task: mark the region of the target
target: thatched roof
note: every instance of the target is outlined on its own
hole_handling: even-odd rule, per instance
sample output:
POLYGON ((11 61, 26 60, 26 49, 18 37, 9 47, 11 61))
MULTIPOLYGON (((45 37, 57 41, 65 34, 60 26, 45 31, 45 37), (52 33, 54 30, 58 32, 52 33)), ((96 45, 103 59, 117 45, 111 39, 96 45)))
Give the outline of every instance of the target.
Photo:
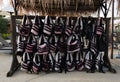
POLYGON ((100 6, 102 2, 103 4, 103 0, 16 0, 18 5, 17 8, 19 10, 24 9, 28 11, 38 12, 43 14, 47 13, 45 14, 53 14, 51 15, 56 14, 73 13, 73 12, 77 13, 80 12, 78 13, 85 12, 89 12, 87 11, 92 12, 96 11, 100 6))

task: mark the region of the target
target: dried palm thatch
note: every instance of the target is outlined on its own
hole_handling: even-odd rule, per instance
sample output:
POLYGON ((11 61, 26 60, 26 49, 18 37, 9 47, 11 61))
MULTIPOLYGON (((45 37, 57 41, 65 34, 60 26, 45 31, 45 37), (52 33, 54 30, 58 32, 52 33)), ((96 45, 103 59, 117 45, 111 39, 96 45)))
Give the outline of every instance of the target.
MULTIPOLYGON (((29 12, 29 11, 38 12, 44 14, 52 14, 52 15, 56 14, 60 14, 73 13, 73 12, 76 13, 86 12, 90 11, 88 12, 93 12, 97 10, 100 6, 100 4, 105 0, 16 0, 17 4, 18 4, 17 7, 18 10, 24 9, 29 12)), ((12 1, 14 0, 10 0, 12 1)))

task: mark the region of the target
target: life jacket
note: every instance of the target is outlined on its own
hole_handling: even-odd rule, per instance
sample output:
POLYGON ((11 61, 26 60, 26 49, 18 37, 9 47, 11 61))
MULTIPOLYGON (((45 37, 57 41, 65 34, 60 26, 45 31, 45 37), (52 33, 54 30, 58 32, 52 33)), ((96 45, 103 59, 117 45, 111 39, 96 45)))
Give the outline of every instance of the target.
POLYGON ((98 18, 96 30, 96 34, 98 35, 102 35, 104 32, 104 28, 103 19, 102 18, 98 18))
POLYGON ((71 35, 73 30, 70 17, 67 17, 65 29, 65 33, 68 37, 69 36, 71 35))
POLYGON ((86 39, 91 40, 92 36, 93 36, 94 30, 95 27, 93 26, 94 22, 93 18, 88 17, 87 21, 86 22, 85 33, 86 39))
POLYGON ((43 55, 42 58, 43 56, 42 67, 42 71, 46 71, 45 72, 49 70, 49 66, 48 55, 43 55))
POLYGON ((94 55, 96 55, 98 51, 97 48, 97 42, 95 34, 94 36, 93 34, 92 39, 90 42, 90 51, 93 52, 94 55))
POLYGON ((83 29, 82 18, 78 17, 75 24, 73 29, 73 33, 77 34, 80 38, 81 36, 81 30, 83 29))
POLYGON ((24 37, 23 37, 20 35, 18 35, 17 40, 17 47, 16 54, 20 56, 22 56, 24 51, 25 51, 25 42, 24 37))
POLYGON ((66 52, 67 48, 67 46, 66 42, 65 37, 62 36, 58 39, 57 46, 58 51, 62 52, 66 52))
POLYGON ((22 57, 21 66, 21 70, 28 72, 31 72, 32 65, 32 61, 29 53, 28 52, 24 52, 22 57))
POLYGON ((76 68, 78 71, 82 71, 84 68, 84 62, 82 56, 83 55, 79 52, 77 52, 76 55, 76 60, 75 58, 76 64, 76 68))
POLYGON ((49 41, 49 46, 50 52, 55 52, 56 51, 57 43, 57 38, 53 33, 52 36, 49 38, 48 43, 49 41))
POLYGON ((96 69, 100 72, 105 73, 103 69, 104 59, 103 61, 103 56, 104 56, 102 52, 99 52, 97 56, 95 61, 95 65, 96 69))
POLYGON ((53 28, 53 22, 51 18, 47 15, 45 18, 43 30, 43 34, 44 33, 49 36, 52 34, 53 28))
POLYGON ((68 39, 67 44, 67 51, 68 53, 72 53, 80 51, 80 42, 78 36, 76 34, 72 34, 68 39))
POLYGON ((90 51, 88 51, 85 56, 85 67, 87 70, 87 71, 91 70, 93 62, 92 61, 92 55, 90 51))
POLYGON ((75 64, 73 60, 73 55, 70 53, 68 53, 66 59, 66 63, 67 71, 69 71, 70 72, 75 70, 75 64))
POLYGON ((62 56, 60 52, 58 51, 55 56, 55 71, 60 72, 62 60, 62 56))
POLYGON ((37 36, 43 33, 42 30, 43 32, 43 23, 41 19, 36 15, 34 19, 31 31, 31 33, 37 36))
POLYGON ((34 35, 31 34, 28 38, 27 41, 26 45, 25 52, 31 53, 35 53, 36 52, 36 48, 37 42, 34 36, 34 35))
POLYGON ((32 69, 34 73, 38 74, 40 71, 41 66, 41 62, 39 54, 36 53, 33 58, 33 62, 32 69))
POLYGON ((64 26, 63 19, 62 18, 57 16, 55 22, 54 27, 54 31, 55 35, 62 35, 64 26))
POLYGON ((28 17, 29 16, 24 15, 23 18, 22 24, 20 25, 19 34, 26 37, 27 36, 29 36, 32 26, 32 22, 31 21, 28 17))
POLYGON ((54 66, 55 68, 54 64, 55 66, 55 59, 54 58, 55 54, 51 53, 48 54, 49 58, 49 71, 54 71, 54 66))
POLYGON ((44 35, 41 35, 39 38, 38 44, 37 47, 37 53, 41 55, 47 55, 49 52, 49 45, 44 35))
POLYGON ((43 55, 42 68, 43 71, 45 72, 49 72, 53 70, 53 64, 54 62, 52 57, 50 56, 52 56, 51 53, 46 54, 48 55, 43 55))

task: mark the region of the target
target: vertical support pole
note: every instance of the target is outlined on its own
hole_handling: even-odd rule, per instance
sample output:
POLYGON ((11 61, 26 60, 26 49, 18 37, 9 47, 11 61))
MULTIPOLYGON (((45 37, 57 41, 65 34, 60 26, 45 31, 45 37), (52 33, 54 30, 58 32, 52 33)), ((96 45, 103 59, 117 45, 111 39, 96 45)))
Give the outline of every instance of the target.
POLYGON ((17 6, 17 2, 18 1, 14 0, 14 4, 13 2, 15 14, 17 17, 18 13, 16 8, 17 6))
POLYGON ((11 20, 12 24, 11 22, 13 28, 12 29, 12 41, 13 47, 12 45, 13 49, 12 53, 13 51, 12 55, 13 54, 12 62, 10 70, 7 74, 7 77, 9 77, 13 75, 15 71, 19 68, 20 65, 17 59, 17 55, 15 54, 16 48, 16 35, 15 37, 16 33, 16 21, 14 16, 11 17, 12 22, 11 20))
MULTIPOLYGON (((13 12, 9 12, 10 14, 10 21, 11 19, 10 24, 11 32, 13 28, 12 27, 12 16, 13 12)), ((13 44, 12 46, 11 54, 13 54, 13 44)), ((13 39, 12 37, 11 40, 10 38, 12 45, 13 43, 13 39)), ((12 36, 13 36, 13 35, 12 34, 12 36)))
MULTIPOLYGON (((105 51, 105 54, 103 58, 104 60, 104 65, 107 67, 110 72, 115 73, 116 73, 116 70, 112 68, 108 55, 108 52, 109 48, 108 50, 109 42, 109 25, 108 27, 109 23, 109 20, 107 20, 107 16, 108 12, 106 11, 108 11, 107 6, 107 0, 104 0, 104 2, 102 6, 104 9, 103 11, 105 23, 106 24, 105 27, 106 27, 105 31, 105 35, 106 39, 107 47, 105 51)), ((102 8, 101 7, 101 9, 102 9, 102 8)))
MULTIPOLYGON (((106 34, 107 48, 105 51, 105 53, 104 58, 103 58, 105 62, 103 63, 107 66, 105 67, 108 67, 108 70, 113 73, 116 73, 116 71, 117 70, 113 69, 108 56, 108 52, 109 38, 109 28, 108 24, 107 15, 108 14, 107 11, 107 0, 105 0, 105 4, 104 7, 105 11, 104 15, 106 26, 106 31, 105 29, 106 34)), ((114 6, 114 5, 113 4, 113 6, 114 6)), ((114 12, 113 11, 113 13, 114 13, 114 12)))
POLYGON ((108 50, 109 38, 109 31, 107 19, 107 0, 105 0, 105 6, 104 4, 105 9, 104 7, 105 12, 104 15, 105 20, 105 24, 106 30, 105 31, 106 35, 107 47, 106 52, 105 50, 105 55, 108 56, 108 50))
POLYGON ((113 59, 113 32, 114 28, 113 30, 114 26, 114 0, 112 0, 112 27, 111 40, 111 59, 113 59))

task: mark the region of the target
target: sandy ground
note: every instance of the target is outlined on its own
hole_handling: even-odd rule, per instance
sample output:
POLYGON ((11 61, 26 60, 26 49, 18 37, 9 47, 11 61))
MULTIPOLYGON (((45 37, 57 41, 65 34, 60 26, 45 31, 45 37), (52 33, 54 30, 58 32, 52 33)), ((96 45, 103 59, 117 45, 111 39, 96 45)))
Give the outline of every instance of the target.
MULTIPOLYGON (((116 69, 117 73, 115 74, 111 73, 107 71, 106 72, 105 74, 97 72, 95 73, 77 72, 79 71, 69 72, 66 74, 64 72, 62 73, 48 73, 50 74, 43 73, 43 72, 37 75, 35 74, 28 74, 24 72, 19 70, 16 72, 15 73, 12 77, 6 77, 6 75, 10 68, 12 60, 12 55, 9 54, 8 51, 4 51, 2 52, 1 50, 0 55, 0 82, 120 82, 120 59, 116 59, 115 56, 117 55, 114 55, 114 59, 112 60, 110 60, 113 67, 114 68, 116 69)), ((117 54, 117 50, 116 53, 114 54, 117 54)))

